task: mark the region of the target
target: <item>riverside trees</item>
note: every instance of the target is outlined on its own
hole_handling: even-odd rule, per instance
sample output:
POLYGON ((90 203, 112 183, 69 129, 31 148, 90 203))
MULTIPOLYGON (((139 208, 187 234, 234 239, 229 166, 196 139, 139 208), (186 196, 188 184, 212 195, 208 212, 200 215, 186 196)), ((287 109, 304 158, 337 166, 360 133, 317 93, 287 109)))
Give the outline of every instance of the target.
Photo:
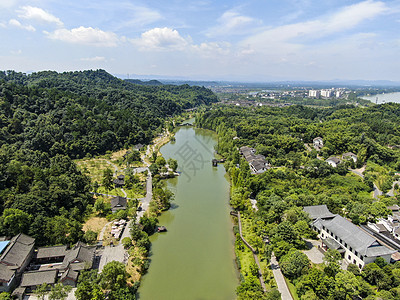
MULTIPOLYGON (((381 216, 387 217, 386 205, 400 204, 398 197, 386 197, 374 202, 371 193, 371 186, 374 181, 384 183, 395 180, 394 173, 400 167, 400 150, 396 147, 400 137, 400 104, 386 104, 367 108, 344 106, 332 108, 312 108, 297 106, 282 108, 266 107, 249 109, 237 107, 215 107, 198 115, 196 121, 198 126, 217 131, 219 140, 217 150, 226 160, 225 167, 230 176, 232 186, 231 193, 231 203, 234 208, 241 211, 242 219, 248 220, 245 229, 245 233, 262 258, 268 261, 272 250, 280 261, 282 270, 291 279, 301 299, 347 299, 352 297, 394 299, 399 295, 399 283, 395 279, 399 265, 381 266, 372 264, 357 273, 352 267, 347 271, 341 270, 336 262, 329 262, 321 268, 312 267, 307 258, 298 250, 305 249, 305 239, 316 235, 308 226, 309 220, 302 210, 302 206, 326 204, 331 212, 343 215, 357 224, 372 221, 381 216), (258 175, 251 175, 247 162, 239 156, 238 149, 242 146, 254 147, 258 153, 264 155, 274 168, 258 175), (367 163, 366 179, 349 172, 348 167, 355 167, 354 163, 344 162, 341 167, 333 168, 323 160, 332 155, 340 156, 347 151, 358 154, 357 167, 367 163), (303 143, 311 143, 316 136, 322 136, 326 143, 320 152, 313 151, 308 152, 303 143), (253 210, 249 198, 256 199, 258 211, 253 210), (382 169, 390 170, 383 174, 382 169), (270 244, 262 243, 263 239, 270 244)), ((251 268, 247 268, 242 265, 241 272, 243 280, 237 292, 241 299, 251 299, 250 294, 257 290, 255 280, 251 286, 251 268)))

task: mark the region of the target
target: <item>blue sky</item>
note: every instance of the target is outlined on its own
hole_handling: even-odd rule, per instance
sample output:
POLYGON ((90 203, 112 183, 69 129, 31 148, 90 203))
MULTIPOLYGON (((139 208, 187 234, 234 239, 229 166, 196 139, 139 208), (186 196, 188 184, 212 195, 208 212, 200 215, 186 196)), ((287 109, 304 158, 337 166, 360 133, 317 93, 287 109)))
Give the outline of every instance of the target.
POLYGON ((11 69, 24 72, 47 70, 65 71, 102 68, 113 74, 130 74, 131 78, 140 75, 150 78, 154 76, 176 77, 198 80, 233 80, 254 81, 355 79, 400 81, 400 0, 389 1, 295 0, 252 0, 232 1, 150 0, 144 1, 124 0, 28 0, 0 0, 0 70, 11 69))

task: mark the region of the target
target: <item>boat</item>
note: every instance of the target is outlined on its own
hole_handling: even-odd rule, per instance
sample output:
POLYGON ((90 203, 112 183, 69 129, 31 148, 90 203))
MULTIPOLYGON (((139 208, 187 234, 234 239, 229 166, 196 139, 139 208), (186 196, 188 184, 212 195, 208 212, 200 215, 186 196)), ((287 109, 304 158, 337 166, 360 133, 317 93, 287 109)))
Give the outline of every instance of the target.
POLYGON ((166 232, 167 230, 168 229, 164 226, 158 226, 157 228, 157 232, 166 232))

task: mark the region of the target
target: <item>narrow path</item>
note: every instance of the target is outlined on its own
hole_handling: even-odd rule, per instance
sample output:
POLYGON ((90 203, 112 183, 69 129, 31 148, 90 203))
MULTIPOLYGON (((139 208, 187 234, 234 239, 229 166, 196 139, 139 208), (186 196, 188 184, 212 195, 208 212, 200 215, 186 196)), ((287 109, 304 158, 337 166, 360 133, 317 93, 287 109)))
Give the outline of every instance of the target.
MULTIPOLYGON (((264 281, 262 277, 261 268, 258 257, 256 253, 256 251, 244 238, 242 234, 242 230, 241 221, 240 212, 238 212, 238 218, 239 230, 240 236, 243 241, 250 250, 252 251, 254 259, 258 267, 258 276, 259 280, 264 292, 268 292, 267 291, 264 281)), ((284 299, 286 298, 281 298, 284 299)))
POLYGON ((284 300, 293 300, 293 298, 289 290, 284 277, 280 269, 279 263, 278 262, 274 254, 275 253, 272 253, 271 260, 271 268, 273 272, 274 277, 277 284, 278 289, 281 294, 281 299, 284 300))
POLYGON ((101 241, 103 241, 104 234, 107 227, 108 226, 112 223, 114 222, 112 221, 110 222, 109 222, 104 226, 99 234, 98 240, 101 241))
POLYGON ((392 187, 387 194, 388 196, 393 197, 395 196, 395 186, 396 184, 400 185, 400 181, 394 181, 392 185, 392 187))
MULTIPOLYGON (((383 192, 379 189, 375 183, 373 183, 373 198, 375 199, 379 199, 379 196, 383 195, 383 192)), ((359 177, 364 178, 363 172, 365 171, 365 166, 361 167, 363 168, 357 169, 348 169, 352 172, 358 176, 361 176, 359 177)))
POLYGON ((114 164, 108 160, 105 160, 106 162, 107 163, 113 167, 114 169, 114 174, 112 175, 116 176, 118 171, 118 167, 114 164))
POLYGON ((310 146, 306 143, 304 143, 304 145, 307 151, 311 152, 312 150, 310 146))

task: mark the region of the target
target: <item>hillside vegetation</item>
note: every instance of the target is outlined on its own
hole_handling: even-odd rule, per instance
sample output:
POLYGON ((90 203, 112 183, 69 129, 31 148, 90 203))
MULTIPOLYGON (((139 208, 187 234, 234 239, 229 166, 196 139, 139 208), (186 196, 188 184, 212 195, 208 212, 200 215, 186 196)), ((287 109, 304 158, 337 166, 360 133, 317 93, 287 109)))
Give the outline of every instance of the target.
POLYGON ((0 72, 0 235, 12 235, 22 231, 36 238, 39 245, 50 244, 72 243, 82 238, 82 225, 86 212, 90 211, 94 202, 90 190, 90 179, 79 171, 72 159, 87 157, 113 151, 139 143, 148 144, 162 129, 168 117, 180 113, 185 109, 217 101, 215 95, 207 89, 199 87, 163 85, 157 86, 143 86, 124 81, 113 76, 103 70, 60 73, 49 71, 35 73, 28 75, 12 71, 0 72))

